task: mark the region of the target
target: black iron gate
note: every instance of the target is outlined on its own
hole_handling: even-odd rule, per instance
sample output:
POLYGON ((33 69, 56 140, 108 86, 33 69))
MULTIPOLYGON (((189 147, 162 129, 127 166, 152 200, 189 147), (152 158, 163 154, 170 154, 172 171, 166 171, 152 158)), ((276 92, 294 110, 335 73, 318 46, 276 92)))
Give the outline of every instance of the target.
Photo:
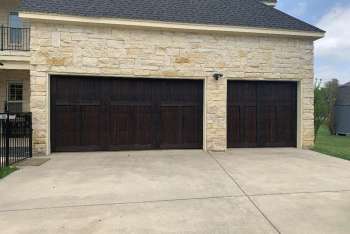
POLYGON ((0 113, 0 168, 6 167, 22 160, 32 157, 32 117, 31 113, 18 113, 14 114, 8 113, 0 113))

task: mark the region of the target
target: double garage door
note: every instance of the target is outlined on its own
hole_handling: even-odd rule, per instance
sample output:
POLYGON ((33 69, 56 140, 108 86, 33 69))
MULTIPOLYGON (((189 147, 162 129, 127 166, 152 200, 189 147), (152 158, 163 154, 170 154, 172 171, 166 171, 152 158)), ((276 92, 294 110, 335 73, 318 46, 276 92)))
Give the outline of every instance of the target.
POLYGON ((188 80, 126 79, 91 77, 75 77, 53 76, 51 80, 51 138, 52 152, 65 151, 127 150, 142 149, 175 149, 202 148, 203 136, 203 81, 188 80))
MULTIPOLYGON (((145 149, 200 149, 203 145, 203 81, 187 80, 155 79, 138 79, 65 76, 52 76, 51 81, 51 146, 53 152, 72 151, 126 150, 145 149)), ((259 82, 229 81, 228 86, 227 135, 228 147, 296 147, 296 84, 292 82, 259 82)))

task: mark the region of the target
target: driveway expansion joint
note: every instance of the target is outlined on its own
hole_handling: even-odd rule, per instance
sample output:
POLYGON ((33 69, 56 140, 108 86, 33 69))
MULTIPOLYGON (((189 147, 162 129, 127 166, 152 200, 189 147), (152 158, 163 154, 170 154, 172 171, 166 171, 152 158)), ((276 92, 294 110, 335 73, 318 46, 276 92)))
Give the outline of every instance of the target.
POLYGON ((0 213, 13 212, 29 211, 40 210, 59 209, 70 208, 91 207, 104 206, 114 206, 125 205, 146 204, 154 203, 169 202, 185 201, 198 200, 203 200, 218 199, 233 198, 242 197, 246 197, 243 195, 230 195, 226 196, 220 196, 202 197, 186 198, 174 199, 152 200, 145 201, 123 202, 100 203, 91 204, 73 205, 60 206, 42 207, 29 208, 19 209, 14 209, 0 210, 0 213))
POLYGON ((213 153, 209 152, 208 153, 210 156, 225 173, 234 183, 240 190, 244 195, 258 211, 272 227, 277 233, 281 234, 281 232, 277 227, 276 225, 272 223, 272 222, 267 216, 257 205, 246 191, 244 191, 240 184, 236 181, 233 177, 223 166, 212 154, 213 153))
POLYGON ((295 192, 277 193, 258 194, 249 194, 247 195, 251 197, 268 196, 277 196, 290 195, 307 194, 312 194, 329 193, 337 193, 350 192, 350 189, 345 189, 347 190, 333 190, 315 191, 307 191, 295 192))

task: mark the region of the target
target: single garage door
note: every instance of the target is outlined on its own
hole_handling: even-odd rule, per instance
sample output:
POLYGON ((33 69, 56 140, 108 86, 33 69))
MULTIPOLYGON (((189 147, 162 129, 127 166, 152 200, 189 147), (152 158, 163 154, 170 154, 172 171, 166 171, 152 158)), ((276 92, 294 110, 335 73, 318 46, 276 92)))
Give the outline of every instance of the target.
POLYGON ((297 105, 297 82, 268 82, 238 81, 228 81, 228 147, 232 148, 237 147, 296 147, 297 105))
POLYGON ((104 78, 98 77, 52 76, 51 81, 51 138, 52 152, 69 151, 129 150, 142 149, 179 149, 202 148, 203 134, 203 82, 192 80, 148 79, 104 78))

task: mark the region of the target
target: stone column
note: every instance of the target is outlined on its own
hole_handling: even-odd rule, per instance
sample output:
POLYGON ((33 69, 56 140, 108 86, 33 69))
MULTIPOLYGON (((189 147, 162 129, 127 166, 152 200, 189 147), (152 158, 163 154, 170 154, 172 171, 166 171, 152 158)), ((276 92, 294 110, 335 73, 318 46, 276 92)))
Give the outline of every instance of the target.
POLYGON ((301 51, 303 52, 302 63, 302 67, 300 76, 303 78, 302 83, 303 91, 302 89, 303 95, 303 127, 302 125, 303 133, 303 148, 309 148, 313 147, 315 138, 314 131, 314 72, 314 51, 313 42, 308 42, 301 45, 301 51))
POLYGON ((227 131, 226 127, 227 123, 227 80, 224 78, 217 80, 210 76, 211 77, 207 77, 206 84, 206 149, 209 151, 225 151, 227 147, 227 131))
POLYGON ((30 101, 30 109, 32 113, 33 119, 33 155, 45 155, 49 152, 47 152, 48 130, 48 113, 49 107, 47 98, 48 90, 48 77, 47 73, 43 72, 38 72, 31 70, 30 75, 31 94, 30 101))
POLYGON ((303 148, 308 148, 306 149, 313 147, 314 143, 314 99, 313 84, 313 80, 311 79, 304 79, 302 84, 303 90, 302 89, 303 95, 303 104, 302 102, 303 108, 303 124, 302 128, 303 134, 303 148))

